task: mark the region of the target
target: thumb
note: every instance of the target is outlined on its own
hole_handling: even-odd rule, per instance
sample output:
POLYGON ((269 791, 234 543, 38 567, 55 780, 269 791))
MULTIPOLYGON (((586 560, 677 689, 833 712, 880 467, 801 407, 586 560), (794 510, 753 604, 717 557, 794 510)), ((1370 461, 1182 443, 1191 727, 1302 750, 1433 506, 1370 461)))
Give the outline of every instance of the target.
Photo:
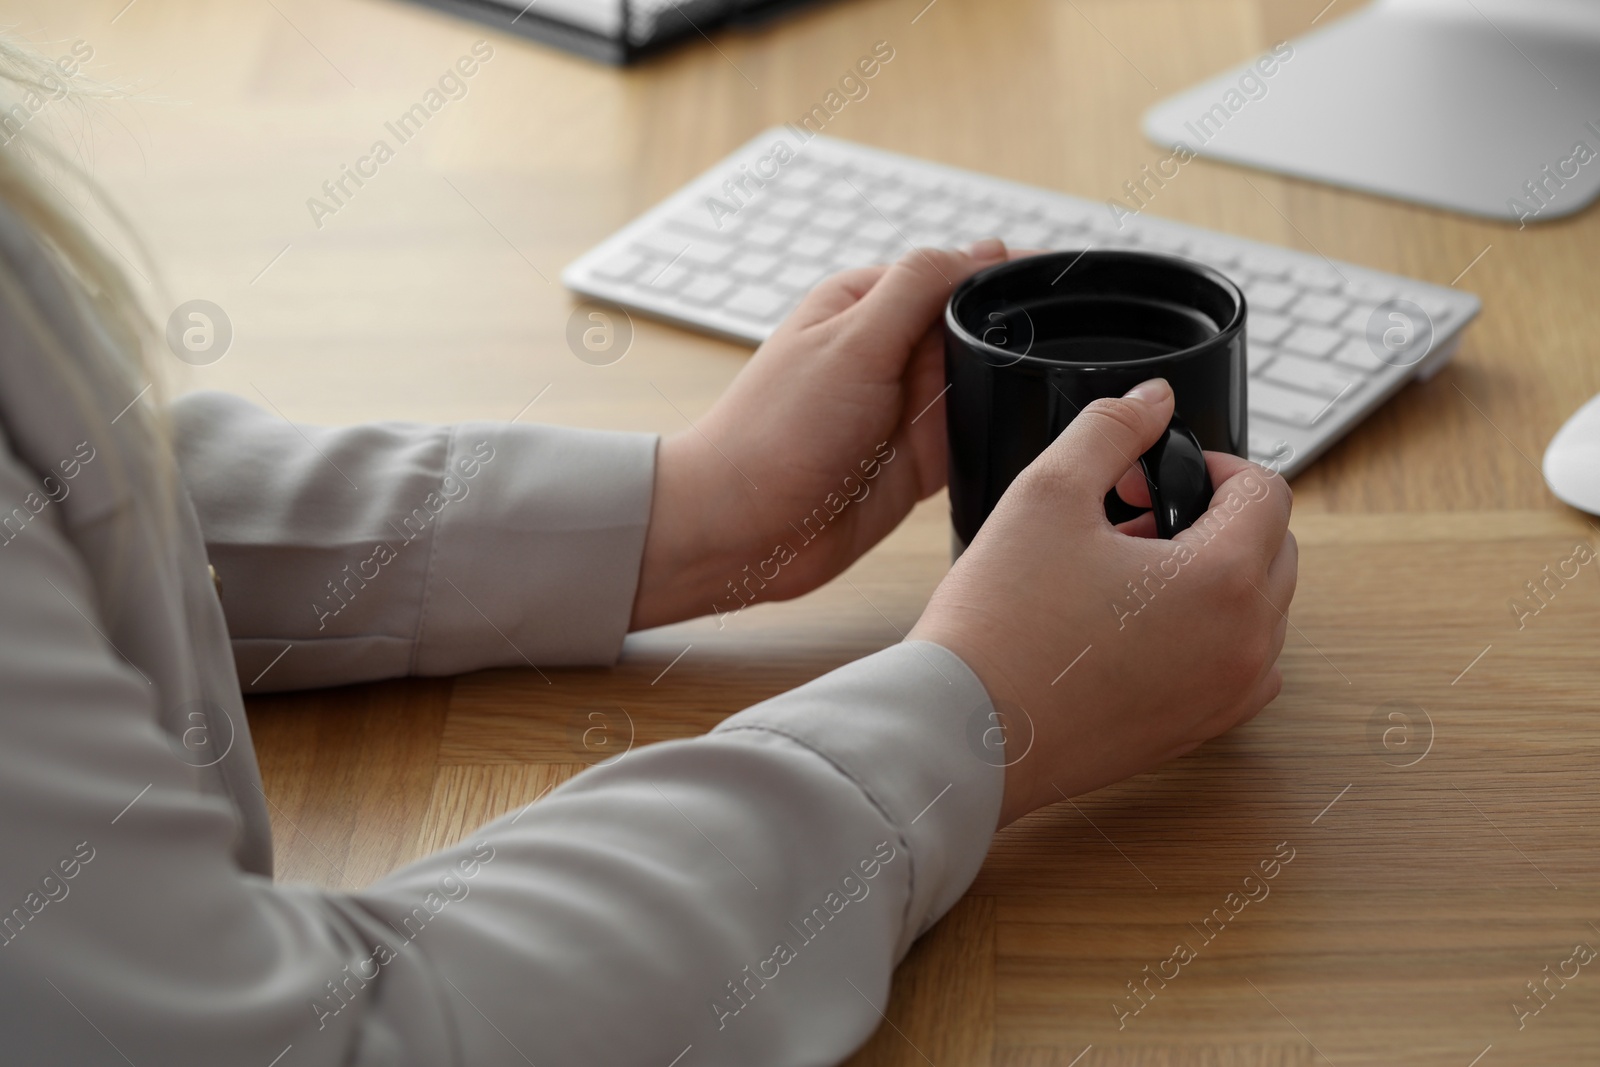
POLYGON ((1139 384, 1121 398, 1103 398, 1086 405, 1042 456, 1049 468, 1075 494, 1098 502, 1158 439, 1168 425, 1173 413, 1173 394, 1168 382, 1158 377, 1139 384))
POLYGON ((999 239, 984 239, 965 251, 916 248, 888 268, 856 304, 841 315, 856 331, 871 337, 874 350, 904 354, 937 323, 949 296, 960 283, 980 269, 1005 261, 1008 251, 999 239))

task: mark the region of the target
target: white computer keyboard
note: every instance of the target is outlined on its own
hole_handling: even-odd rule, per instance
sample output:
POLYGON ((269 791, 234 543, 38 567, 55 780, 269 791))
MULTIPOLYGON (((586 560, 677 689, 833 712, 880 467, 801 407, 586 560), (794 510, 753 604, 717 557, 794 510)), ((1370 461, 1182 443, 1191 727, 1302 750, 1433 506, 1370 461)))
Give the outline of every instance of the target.
POLYGON ((792 126, 769 129, 565 269, 563 280, 574 291, 700 330, 755 344, 765 339, 817 281, 839 270, 893 260, 912 247, 960 245, 997 235, 1013 247, 1046 249, 1141 248, 1188 256, 1219 268, 1238 282, 1247 295, 1249 453, 1292 477, 1412 378, 1432 376, 1449 358, 1480 305, 1469 293, 1149 216, 1124 217, 1120 229, 1106 205, 818 135, 802 142, 792 126), (1430 320, 1409 325, 1416 331, 1431 329, 1432 342, 1394 359, 1367 337, 1374 321, 1386 328, 1389 316, 1373 313, 1390 300, 1405 300, 1430 320), (780 141, 794 157, 778 164, 780 141))

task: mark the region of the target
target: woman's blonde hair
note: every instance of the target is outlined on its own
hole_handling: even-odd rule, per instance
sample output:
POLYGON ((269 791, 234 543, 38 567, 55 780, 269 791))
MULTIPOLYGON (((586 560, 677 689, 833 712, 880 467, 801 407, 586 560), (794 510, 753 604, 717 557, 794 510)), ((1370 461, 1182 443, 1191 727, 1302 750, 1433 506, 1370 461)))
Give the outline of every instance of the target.
MULTIPOLYGON (((121 268, 89 233, 66 193, 50 181, 51 173, 89 200, 117 226, 146 265, 150 258, 125 216, 100 186, 47 139, 37 136, 25 124, 14 133, 0 126, 6 151, 0 151, 0 197, 32 231, 80 288, 118 348, 130 354, 143 353, 154 332, 136 291, 121 268)), ((33 93, 83 106, 87 99, 117 95, 112 90, 96 84, 73 85, 53 60, 0 35, 0 76, 16 95, 33 93)))
POLYGON ((39 311, 15 265, 0 257, 0 299, 46 354, 51 369, 72 398, 96 448, 116 482, 144 481, 151 473, 163 498, 155 509, 165 523, 173 515, 168 440, 158 404, 132 403, 136 396, 159 397, 161 389, 153 360, 158 333, 130 277, 91 231, 93 225, 74 201, 74 196, 109 223, 148 270, 147 278, 157 277, 147 251, 124 214, 88 173, 28 122, 17 121, 18 105, 39 102, 19 110, 29 118, 43 108, 43 100, 85 111, 93 99, 122 95, 79 74, 69 79, 55 62, 13 39, 0 35, 0 204, 32 233, 67 285, 85 335, 100 334, 109 344, 86 344, 62 336, 58 324, 39 311), (130 402, 113 435, 104 406, 121 395, 130 402))

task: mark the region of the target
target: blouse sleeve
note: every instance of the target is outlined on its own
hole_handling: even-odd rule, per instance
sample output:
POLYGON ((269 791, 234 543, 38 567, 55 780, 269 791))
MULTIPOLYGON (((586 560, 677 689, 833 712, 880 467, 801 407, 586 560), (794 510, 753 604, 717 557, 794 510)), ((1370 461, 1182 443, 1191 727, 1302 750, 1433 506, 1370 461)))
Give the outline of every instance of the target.
POLYGON ((241 680, 262 679, 250 692, 333 685, 413 674, 444 675, 488 667, 602 664, 614 661, 628 628, 652 498, 655 436, 481 421, 439 426, 390 422, 335 429, 292 424, 278 415, 223 393, 199 393, 182 398, 171 409, 178 462, 215 568, 241 680), (261 673, 291 643, 295 654, 261 673))
MULTIPOLYGON (((841 1061, 879 1025, 893 967, 908 945, 963 893, 983 860, 998 815, 1003 777, 996 751, 971 741, 990 706, 981 683, 955 655, 932 643, 902 643, 732 717, 706 737, 648 746, 579 775, 547 797, 367 887, 343 892, 280 884, 242 870, 232 852, 239 830, 237 808, 197 787, 199 771, 175 753, 150 682, 110 644, 84 564, 59 531, 43 520, 0 550, 0 933, 0 1023, 8 1062, 273 1067, 525 1067, 768 1065, 810 1067, 841 1061)), ((506 634, 546 653, 560 642, 532 612, 506 634)), ((29 487, 20 465, 0 456, 0 494, 14 497, 29 487)), ((261 555, 280 578, 300 572, 272 558, 296 551, 283 536, 261 555)), ((421 638, 431 669, 449 668, 448 641, 435 648, 421 638)), ((486 612, 506 604, 474 584, 486 612)))

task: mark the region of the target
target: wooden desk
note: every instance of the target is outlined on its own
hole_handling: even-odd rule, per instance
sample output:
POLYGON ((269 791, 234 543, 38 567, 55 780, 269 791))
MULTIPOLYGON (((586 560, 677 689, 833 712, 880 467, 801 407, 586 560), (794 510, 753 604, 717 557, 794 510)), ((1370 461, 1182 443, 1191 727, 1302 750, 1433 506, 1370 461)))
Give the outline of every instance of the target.
MULTIPOLYGON (((1592 261, 1600 214, 1519 230, 1197 161, 1152 204, 1152 212, 1445 283, 1482 293, 1485 309, 1453 367, 1386 406, 1296 483, 1301 572, 1280 700, 1247 728, 1157 772, 1037 814, 1001 836, 971 893, 901 968, 885 1026, 853 1063, 1031 1067, 1123 1065, 1592 1064, 1600 1060, 1600 973, 1587 967, 1519 1030, 1512 1006, 1581 942, 1600 947, 1600 795, 1595 780, 1600 580, 1590 566, 1519 632, 1507 600, 1596 529, 1548 495, 1534 465, 1561 420, 1600 387, 1592 261), (1282 841, 1295 853, 1270 890, 1207 940, 1204 921, 1282 841), (1184 939, 1197 953, 1121 1031, 1114 1007, 1184 939)), ((234 352, 171 386, 229 388, 304 420, 508 418, 549 384, 529 418, 669 432, 682 424, 651 381, 692 417, 707 408, 747 358, 745 350, 644 321, 625 360, 601 369, 573 359, 562 340, 571 300, 555 281, 561 266, 761 128, 802 114, 879 38, 897 50, 868 96, 835 119, 840 136, 1102 199, 1160 154, 1137 133, 1150 102, 1307 26, 1326 0, 1010 0, 867 0, 822 6, 763 33, 727 36, 621 73, 508 38, 458 101, 318 230, 304 204, 479 37, 480 29, 388 0, 106 0, 69 6, 0 5, 54 56, 79 37, 97 50, 91 73, 134 81, 141 98, 87 124, 86 145, 164 264, 174 302, 202 295, 228 309, 238 333, 234 352)), ((849 574, 801 602, 751 609, 721 632, 705 621, 636 636, 616 669, 555 672, 552 687, 519 670, 255 700, 251 710, 285 878, 353 888, 521 803, 610 751, 582 742, 590 713, 631 715, 639 743, 698 733, 739 708, 897 640, 946 569, 945 502, 934 499, 849 574)))

